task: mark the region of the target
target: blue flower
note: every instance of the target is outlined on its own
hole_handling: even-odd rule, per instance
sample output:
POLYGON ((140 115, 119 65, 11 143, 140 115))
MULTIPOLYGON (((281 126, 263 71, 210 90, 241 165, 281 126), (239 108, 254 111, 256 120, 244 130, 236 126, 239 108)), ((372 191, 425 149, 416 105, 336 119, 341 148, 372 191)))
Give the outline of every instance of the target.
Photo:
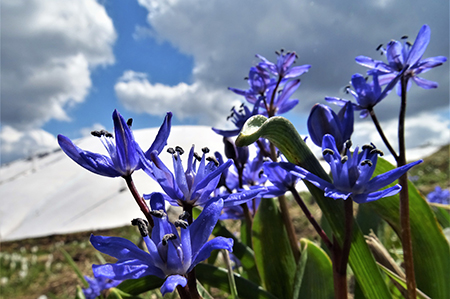
POLYGON ((223 206, 223 200, 212 201, 207 204, 197 219, 185 228, 181 228, 180 236, 175 226, 168 220, 164 205, 164 200, 162 196, 154 195, 150 203, 153 211, 160 211, 160 217, 153 216, 154 224, 150 238, 146 233, 145 229, 141 230, 148 252, 143 251, 127 239, 117 237, 91 236, 90 240, 95 249, 118 259, 115 264, 93 265, 94 276, 116 280, 135 279, 150 275, 156 276, 166 280, 160 289, 163 295, 169 292, 173 292, 178 285, 186 286, 187 282, 186 275, 193 270, 196 265, 210 256, 213 249, 225 249, 231 252, 233 245, 233 239, 218 237, 208 241, 213 229, 217 222, 223 206))
POLYGON ((155 151, 160 152, 166 144, 170 131, 172 113, 167 113, 164 121, 153 143, 145 154, 135 140, 132 131, 122 116, 115 109, 113 113, 114 130, 115 136, 105 130, 92 132, 92 135, 99 137, 108 152, 109 156, 83 150, 78 147, 68 138, 62 135, 58 135, 58 142, 62 150, 73 160, 80 165, 93 173, 109 177, 128 176, 132 174, 135 170, 141 169, 146 162, 151 151, 155 151))
MULTIPOLYGON (((158 193, 144 194, 144 199, 151 199, 154 194, 160 194, 171 204, 175 206, 203 206, 211 200, 211 195, 216 189, 223 173, 233 164, 231 159, 220 165, 218 161, 212 157, 205 158, 205 154, 209 152, 208 148, 204 148, 202 158, 194 151, 194 147, 192 147, 188 156, 188 165, 185 172, 181 160, 181 154, 185 152, 179 147, 175 149, 169 149, 173 156, 173 162, 174 174, 168 169, 158 156, 157 152, 151 152, 151 159, 154 164, 151 169, 143 168, 147 173, 156 179, 165 193, 158 193), (196 165, 200 159, 198 167, 196 165)), ((224 194, 220 196, 223 199, 226 206, 240 204, 251 199, 258 194, 261 190, 244 190, 240 192, 231 194, 224 194)))
MULTIPOLYGON (((402 43, 394 40, 388 43, 385 51, 388 62, 387 64, 383 62, 364 56, 358 56, 355 61, 364 66, 377 70, 380 74, 380 84, 384 85, 402 75, 412 79, 418 86, 425 89, 438 88, 438 83, 424 79, 417 75, 424 73, 435 67, 443 64, 448 59, 443 56, 428 58, 422 60, 423 55, 429 42, 431 31, 428 25, 423 25, 416 38, 414 44, 406 43, 402 43)), ((397 87, 397 93, 401 95, 400 83, 397 87)), ((411 84, 408 79, 407 91, 411 84)))
MULTIPOLYGON (((273 99, 270 106, 272 110, 273 108, 274 114, 278 115, 286 113, 292 109, 298 104, 299 100, 297 99, 290 99, 290 98, 300 85, 300 79, 296 79, 287 82, 281 91, 278 90, 276 84, 272 84, 270 88, 268 89, 267 94, 267 99, 273 99)), ((259 113, 267 116, 268 114, 266 107, 262 106, 264 104, 260 104, 261 108, 259 113)), ((286 82, 286 80, 282 80, 280 85, 286 82)))
MULTIPOLYGON (((367 117, 369 115, 369 111, 377 104, 387 96, 391 89, 391 86, 386 87, 382 92, 378 78, 378 73, 373 71, 373 80, 371 83, 367 83, 365 78, 359 74, 354 74, 351 80, 354 90, 349 89, 348 87, 346 91, 350 93, 357 100, 357 104, 352 103, 353 107, 355 111, 360 111, 360 117, 363 118, 367 117)), ((344 106, 349 101, 335 97, 326 97, 325 100, 336 104, 340 106, 344 106)), ((394 84, 398 81, 392 81, 391 84, 394 84)))
POLYGON ((442 190, 440 186, 436 186, 434 191, 430 192, 427 196, 427 200, 431 203, 448 204, 450 204, 450 191, 448 190, 442 190))
POLYGON ((231 120, 236 127, 236 129, 232 130, 223 130, 212 128, 214 132, 225 137, 230 137, 238 135, 241 132, 242 128, 247 120, 254 115, 258 114, 259 104, 258 100, 252 111, 248 107, 243 104, 237 109, 233 106, 231 113, 227 118, 227 120, 231 119, 231 120))
MULTIPOLYGON (((181 160, 181 155, 185 152, 177 146, 176 149, 168 148, 173 157, 173 162, 174 174, 170 171, 158 156, 156 151, 151 153, 150 158, 154 164, 151 169, 144 169, 149 175, 154 176, 156 180, 164 191, 163 195, 170 204, 182 206, 188 205, 195 206, 204 206, 210 199, 210 195, 216 188, 219 182, 221 174, 234 163, 230 160, 221 165, 214 159, 208 162, 205 155, 210 151, 204 147, 202 157, 195 153, 193 145, 188 156, 187 168, 185 172, 181 160), (197 168, 197 161, 199 164, 197 168)), ((149 199, 154 193, 148 195, 144 195, 144 199, 149 199)))
POLYGON ((255 104, 260 96, 264 96, 265 93, 268 87, 271 82, 270 75, 264 68, 258 65, 250 68, 248 79, 248 83, 250 87, 248 90, 243 90, 229 87, 228 89, 240 95, 244 96, 249 103, 255 104))
POLYGON ((276 52, 278 57, 277 58, 277 63, 275 64, 269 61, 264 57, 259 54, 255 55, 263 61, 259 63, 259 66, 267 70, 276 76, 286 79, 297 77, 308 71, 311 67, 310 65, 306 65, 298 66, 293 67, 293 63, 294 63, 297 56, 295 52, 288 52, 284 53, 282 49, 281 52, 276 52))
MULTIPOLYGON (((282 168, 279 163, 275 162, 267 162, 263 164, 264 172, 268 179, 273 185, 267 187, 267 191, 260 195, 265 198, 270 198, 277 197, 283 195, 292 188, 294 188, 299 180, 299 177, 282 168)), ((281 158, 281 161, 285 161, 285 159, 281 158)))
POLYGON ((101 295, 102 291, 105 290, 115 287, 120 284, 123 280, 112 280, 108 278, 102 277, 97 278, 93 278, 86 276, 85 277, 86 281, 89 283, 89 287, 82 290, 84 295, 86 299, 94 299, 101 295))
POLYGON ((313 143, 320 147, 322 146, 323 137, 327 134, 329 134, 333 136, 339 151, 342 151, 346 141, 350 140, 353 130, 354 121, 353 106, 349 101, 341 109, 337 115, 329 106, 321 104, 314 105, 310 113, 307 123, 309 134, 313 143))
POLYGON ((333 184, 321 178, 300 167, 290 163, 280 163, 281 167, 299 177, 310 182, 317 187, 325 192, 324 196, 335 199, 346 199, 350 197, 359 204, 377 200, 384 197, 395 195, 402 189, 398 184, 380 191, 378 190, 392 183, 405 173, 412 167, 422 162, 421 160, 408 164, 372 178, 376 165, 378 155, 382 153, 372 145, 364 145, 360 154, 357 147, 352 154, 348 148, 346 156, 341 157, 335 143, 334 137, 328 134, 324 136, 322 146, 324 159, 329 163, 333 180, 333 184))

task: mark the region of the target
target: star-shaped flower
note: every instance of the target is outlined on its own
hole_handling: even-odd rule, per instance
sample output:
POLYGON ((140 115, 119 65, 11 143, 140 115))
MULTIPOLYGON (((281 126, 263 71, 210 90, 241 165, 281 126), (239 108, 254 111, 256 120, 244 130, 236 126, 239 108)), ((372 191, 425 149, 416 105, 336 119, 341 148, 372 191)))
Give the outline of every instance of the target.
POLYGON ((414 166, 422 162, 421 160, 408 164, 372 178, 376 166, 378 155, 382 153, 372 145, 363 146, 361 153, 357 147, 352 154, 348 148, 346 156, 341 157, 335 143, 334 137, 328 134, 324 136, 322 146, 324 159, 329 163, 333 180, 333 184, 300 167, 290 163, 280 163, 281 167, 302 179, 306 180, 325 192, 324 195, 334 199, 347 199, 350 197, 359 204, 377 200, 384 197, 395 195, 402 189, 398 184, 380 191, 378 190, 392 183, 414 166))
MULTIPOLYGON (((440 56, 423 59, 422 58, 430 40, 431 31, 428 25, 423 25, 420 30, 413 44, 407 42, 403 43, 393 40, 388 43, 385 51, 388 63, 380 61, 364 56, 360 56, 356 57, 356 62, 362 65, 380 72, 380 84, 384 85, 394 80, 399 76, 405 76, 412 79, 419 87, 426 89, 437 88, 438 83, 424 79, 417 75, 424 73, 435 67, 442 65, 448 58, 440 56)), ((397 86, 397 93, 401 95, 400 83, 397 86)), ((408 79, 407 91, 410 87, 411 83, 408 79)))
POLYGON ((93 265, 94 276, 98 278, 107 278, 115 280, 135 279, 150 275, 156 276, 166 280, 160 289, 163 295, 168 292, 173 292, 178 285, 187 286, 187 274, 193 270, 196 265, 210 256, 213 249, 225 249, 232 252, 233 240, 228 238, 218 237, 208 240, 219 218, 223 205, 223 199, 209 202, 204 208, 197 219, 191 224, 181 228, 181 234, 179 234, 174 224, 169 221, 165 210, 163 197, 159 195, 154 195, 150 203, 153 211, 157 211, 159 215, 153 216, 154 224, 150 238, 144 224, 140 223, 140 230, 148 251, 144 251, 127 239, 117 237, 91 236, 90 240, 93 246, 98 250, 113 257, 117 258, 117 262, 113 264, 93 265))
POLYGON ((92 132, 92 135, 99 138, 108 152, 108 155, 101 154, 83 150, 78 147, 68 138, 62 135, 58 135, 58 142, 62 150, 73 160, 81 166, 96 174, 110 177, 127 176, 131 175, 134 171, 142 168, 147 162, 150 152, 155 151, 159 153, 165 145, 170 132, 172 112, 167 113, 163 123, 153 143, 145 154, 135 140, 132 132, 129 126, 123 117, 115 109, 112 116, 114 124, 114 136, 105 130, 92 132))

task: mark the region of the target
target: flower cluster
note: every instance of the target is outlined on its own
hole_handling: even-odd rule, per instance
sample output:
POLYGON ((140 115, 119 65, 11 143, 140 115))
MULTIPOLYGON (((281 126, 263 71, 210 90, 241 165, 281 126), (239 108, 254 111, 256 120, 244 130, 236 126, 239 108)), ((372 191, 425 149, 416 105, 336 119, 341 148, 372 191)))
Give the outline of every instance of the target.
MULTIPOLYGON (((397 194, 403 188, 398 184, 387 187, 423 160, 407 164, 373 177, 378 159, 383 153, 372 144, 351 150, 351 139, 354 129, 354 112, 360 111, 360 117, 374 116, 374 107, 384 99, 400 81, 403 92, 410 79, 422 88, 436 88, 437 84, 417 76, 445 62, 445 57, 422 58, 430 37, 430 28, 424 24, 413 45, 392 40, 383 51, 386 55, 388 63, 361 56, 355 58, 358 63, 370 68, 368 75, 372 77, 371 82, 361 74, 354 74, 346 91, 354 97, 356 103, 336 97, 328 97, 324 99, 342 107, 337 114, 327 105, 317 104, 312 107, 307 123, 309 135, 314 144, 322 148, 322 156, 332 169, 330 178, 320 177, 304 168, 290 163, 268 139, 260 138, 255 143, 255 148, 237 147, 232 137, 238 135, 247 121, 258 114, 270 117, 286 113, 296 106, 300 100, 291 98, 301 84, 298 77, 310 69, 311 65, 293 66, 297 57, 296 52, 277 52, 277 60, 274 64, 259 54, 260 63, 250 68, 248 79, 249 89, 228 88, 245 99, 247 104, 232 108, 230 118, 236 128, 232 130, 212 129, 223 137, 226 160, 219 152, 209 155, 209 148, 201 148, 201 155, 192 147, 187 154, 187 165, 183 166, 184 149, 168 147, 167 152, 172 156, 173 170, 169 169, 159 156, 165 148, 170 133, 172 113, 168 112, 152 145, 145 152, 135 140, 131 128, 132 120, 126 121, 115 109, 113 113, 114 135, 104 130, 91 132, 105 145, 108 155, 82 150, 66 136, 58 135, 59 145, 70 158, 89 171, 102 176, 124 178, 147 220, 135 219, 131 223, 137 227, 148 250, 143 250, 127 239, 92 235, 90 241, 96 249, 117 259, 115 263, 93 265, 94 279, 87 278, 91 286, 83 291, 87 299, 99 296, 103 290, 117 286, 122 280, 139 278, 150 275, 165 279, 160 291, 163 295, 177 289, 182 297, 188 292, 197 297, 191 283, 196 283, 194 267, 209 257, 212 251, 218 249, 232 251, 235 244, 232 238, 219 237, 211 238, 213 230, 219 220, 232 219, 246 219, 247 245, 251 245, 252 219, 265 198, 280 197, 280 210, 285 206, 284 195, 289 190, 329 249, 335 250, 331 258, 342 255, 342 261, 333 260, 333 267, 337 264, 346 268, 351 243, 353 216, 353 207, 346 205, 346 234, 342 249, 328 238, 309 212, 296 190, 298 180, 305 180, 322 190, 324 197, 362 204, 397 194), (132 183, 131 177, 135 171, 143 171, 161 186, 162 191, 141 195, 132 183), (176 220, 170 221, 165 204, 181 207, 183 211, 176 220), (198 218, 193 217, 193 208, 202 208, 198 218)), ((430 202, 449 203, 449 191, 438 188, 427 197, 430 202)), ((294 253, 298 238, 290 236, 294 253)), ((287 216, 283 224, 289 228, 287 216)))

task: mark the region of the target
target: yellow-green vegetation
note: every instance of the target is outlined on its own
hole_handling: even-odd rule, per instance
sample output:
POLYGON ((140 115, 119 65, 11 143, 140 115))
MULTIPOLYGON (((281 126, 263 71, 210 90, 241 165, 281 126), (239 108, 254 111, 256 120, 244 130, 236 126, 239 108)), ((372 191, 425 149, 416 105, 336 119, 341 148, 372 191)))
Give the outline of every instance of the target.
POLYGON ((409 173, 410 178, 414 181, 414 183, 421 192, 425 195, 434 190, 435 186, 439 186, 444 189, 445 189, 450 187, 450 179, 449 175, 450 171, 450 144, 442 147, 435 153, 428 157, 424 158, 424 162, 412 168, 409 173))

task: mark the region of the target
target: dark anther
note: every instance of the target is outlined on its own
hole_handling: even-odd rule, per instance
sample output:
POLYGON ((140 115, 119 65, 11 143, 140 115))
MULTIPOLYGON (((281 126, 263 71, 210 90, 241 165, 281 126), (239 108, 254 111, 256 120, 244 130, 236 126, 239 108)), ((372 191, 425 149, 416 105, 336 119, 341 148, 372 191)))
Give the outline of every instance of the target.
POLYGON ((106 137, 111 138, 114 136, 109 132, 105 130, 101 130, 100 133, 106 137))
POLYGON ((364 78, 366 82, 368 81, 369 77, 367 76, 364 78))
POLYGON ((162 218, 162 217, 166 216, 166 212, 165 214, 164 210, 160 209, 162 210, 151 210, 149 213, 153 216, 158 218, 162 218))
POLYGON ((215 157, 211 156, 210 156, 205 159, 210 162, 212 162, 210 161, 215 162, 213 163, 217 166, 219 166, 219 163, 215 157))
POLYGON ((244 80, 248 80, 249 78, 250 77, 245 77, 244 80))
POLYGON ((380 44, 376 49, 378 52, 380 50, 383 45, 384 44, 380 44))
POLYGON ((179 219, 181 220, 185 220, 189 218, 190 217, 190 213, 186 211, 184 211, 179 215, 179 219))
POLYGON ((296 53, 295 55, 296 59, 298 59, 298 55, 296 53))
POLYGON ((240 106, 241 108, 245 106, 244 102, 243 104, 242 102, 240 106))
POLYGON ((130 117, 127 121, 127 124, 129 128, 131 128, 133 121, 132 117, 131 119, 130 117))
POLYGON ((407 40, 406 44, 411 47, 413 45, 408 41, 407 40))
POLYGON ((407 39, 409 37, 405 35, 400 38, 402 39, 407 39))
POLYGON ((187 221, 183 220, 176 220, 174 223, 175 227, 180 227, 184 229, 186 229, 188 226, 189 225, 187 221))
POLYGON ((375 147, 373 145, 365 144, 367 145, 363 145, 362 148, 364 150, 370 150, 370 151, 374 149, 375 147))
POLYGON ((170 146, 167 150, 167 152, 173 155, 174 153, 175 155, 175 150, 171 147, 170 146))
POLYGON ((205 147, 203 149, 202 147, 202 152, 206 154, 210 152, 209 148, 205 147))
POLYGON ((145 220, 140 218, 136 218, 131 221, 131 223, 133 226, 137 226, 139 230, 142 237, 144 237, 148 236, 148 222, 145 220))
POLYGON ((227 116, 227 119, 226 117, 227 121, 231 118, 231 116, 232 115, 227 116))
POLYGON ((261 169, 258 175, 258 178, 261 178, 263 176, 264 172, 262 169, 261 169))
POLYGON ((348 161, 348 156, 344 156, 341 158, 341 162, 342 164, 348 161))
POLYGON ((373 164, 371 160, 367 159, 365 160, 363 160, 360 165, 362 166, 367 165, 369 165, 371 167, 373 164))
POLYGON ((176 146, 175 149, 175 151, 179 153, 179 155, 181 155, 185 152, 184 151, 180 146, 176 146))
POLYGON ((164 246, 168 244, 166 243, 170 240, 172 240, 176 239, 176 235, 174 234, 167 234, 163 236, 162 243, 164 246))
POLYGON ((322 155, 324 156, 328 154, 334 155, 334 151, 330 149, 325 149, 324 151, 323 149, 322 155))
POLYGON ((100 137, 103 135, 98 131, 92 131, 91 134, 92 135, 96 137, 100 137))
POLYGON ((349 91, 351 87, 352 86, 348 85, 344 87, 344 92, 347 94, 349 94, 349 91))
POLYGON ((194 157, 195 157, 197 161, 201 161, 202 158, 201 157, 197 152, 194 152, 194 157))
POLYGON ((346 149, 347 149, 351 148, 352 144, 352 141, 351 140, 347 140, 344 144, 346 149))
POLYGON ((371 149, 370 154, 374 154, 375 153, 381 156, 385 155, 384 154, 384 152, 379 149, 376 149, 376 148, 372 150, 371 149))
POLYGON ((283 48, 281 48, 280 51, 282 53, 286 50, 283 48))
POLYGON ((280 55, 280 52, 279 51, 275 51, 276 56, 277 55, 280 55))

